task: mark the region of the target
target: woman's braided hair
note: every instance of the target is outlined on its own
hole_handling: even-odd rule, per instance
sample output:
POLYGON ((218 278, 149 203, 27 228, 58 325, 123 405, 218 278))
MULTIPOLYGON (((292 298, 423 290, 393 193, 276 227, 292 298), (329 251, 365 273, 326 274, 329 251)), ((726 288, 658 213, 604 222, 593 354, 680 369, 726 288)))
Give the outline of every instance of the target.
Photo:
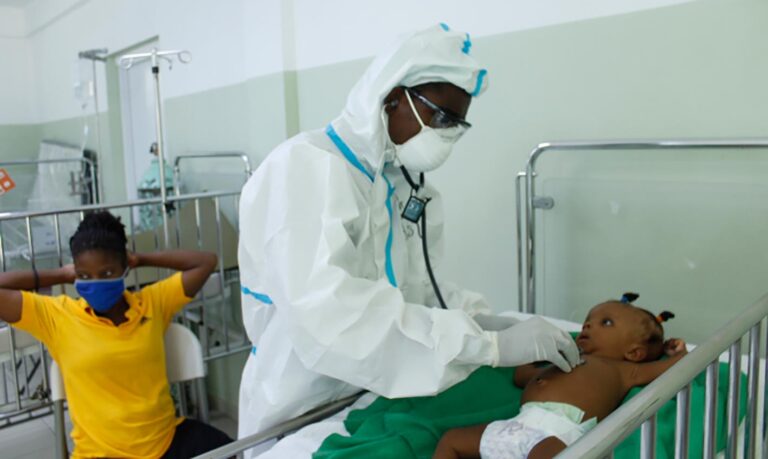
POLYGON ((118 256, 123 265, 127 265, 127 251, 126 253, 127 240, 125 232, 125 227, 121 222, 119 217, 116 217, 107 211, 96 211, 86 215, 69 241, 71 253, 73 258, 84 252, 91 250, 100 250, 113 253, 118 256))

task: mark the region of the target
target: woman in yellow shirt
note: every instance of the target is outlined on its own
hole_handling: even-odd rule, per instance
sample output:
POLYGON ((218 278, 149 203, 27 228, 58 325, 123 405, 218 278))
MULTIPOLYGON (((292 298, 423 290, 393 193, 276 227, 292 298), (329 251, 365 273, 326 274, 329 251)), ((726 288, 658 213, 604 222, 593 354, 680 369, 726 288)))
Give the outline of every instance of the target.
POLYGON ((128 252, 124 225, 109 212, 94 212, 85 217, 69 241, 74 264, 51 270, 0 273, 0 319, 28 332, 44 343, 61 369, 73 424, 72 436, 75 446, 73 457, 189 458, 232 441, 226 434, 201 422, 176 417, 165 369, 164 334, 174 315, 195 296, 217 264, 217 257, 210 252, 175 250, 138 254, 128 252), (125 289, 125 277, 129 270, 141 266, 152 266, 180 271, 134 293, 125 289), (76 299, 63 295, 54 297, 32 293, 31 290, 73 282, 81 298, 76 299))

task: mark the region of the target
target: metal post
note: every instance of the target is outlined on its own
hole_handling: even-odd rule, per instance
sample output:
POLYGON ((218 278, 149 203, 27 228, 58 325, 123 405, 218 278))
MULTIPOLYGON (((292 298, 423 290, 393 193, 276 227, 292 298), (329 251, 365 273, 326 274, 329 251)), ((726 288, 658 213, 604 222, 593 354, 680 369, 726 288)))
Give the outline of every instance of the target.
POLYGON ((95 120, 96 124, 97 150, 98 148, 96 165, 92 166, 92 174, 94 198, 94 203, 98 203, 101 202, 102 190, 99 188, 102 182, 99 176, 101 170, 100 165, 100 161, 103 157, 103 153, 101 141, 99 114, 99 108, 98 91, 96 69, 96 60, 92 60, 94 99, 95 120))
POLYGON ((57 436, 54 440, 55 444, 55 457, 58 459, 66 459, 68 455, 66 437, 66 427, 64 417, 64 400, 56 400, 54 403, 54 432, 62 434, 57 436))
POLYGON ((526 185, 525 216, 526 216, 526 234, 525 238, 526 242, 526 270, 527 274, 526 279, 526 312, 535 314, 535 237, 534 233, 535 229, 535 216, 532 202, 535 190, 534 183, 533 166, 530 161, 526 171, 525 181, 526 185))
POLYGON ((757 411, 758 395, 759 367, 759 347, 761 336, 761 321, 754 326, 750 331, 749 336, 750 345, 749 349, 748 388, 748 397, 746 427, 746 457, 750 459, 756 458, 758 440, 757 429, 757 419, 758 415, 757 411))
POLYGON ((0 272, 5 272, 6 270, 5 242, 3 236, 2 221, 0 221, 0 272))
POLYGON ((169 238, 167 208, 167 199, 165 183, 165 157, 164 136, 162 120, 162 102, 160 89, 159 68, 157 57, 157 50, 153 48, 151 56, 152 73, 155 84, 155 116, 157 143, 157 151, 159 163, 160 173, 161 209, 163 220, 163 240, 165 249, 169 249, 169 238))
POLYGON ((727 436, 726 457, 731 458, 736 458, 738 450, 738 417, 740 393, 740 373, 741 351, 741 344, 740 339, 731 344, 729 355, 729 381, 728 394, 727 417, 727 436))
POLYGON ((197 388, 198 400, 198 409, 199 419, 203 422, 207 423, 209 420, 209 407, 207 397, 207 393, 205 381, 205 378, 199 378, 193 381, 197 388))
MULTIPOLYGON (((179 249, 182 247, 181 235, 180 230, 181 225, 180 222, 180 212, 181 206, 180 201, 175 201, 176 208, 176 212, 174 214, 175 230, 176 248, 179 249)), ((180 314, 181 322, 185 327, 190 328, 190 322, 186 315, 183 312, 180 314)))
MULTIPOLYGON (((199 335, 205 358, 210 354, 208 338, 208 327, 206 319, 206 306, 205 283, 200 291, 202 305, 200 313, 199 335)), ((203 250, 202 229, 202 225, 199 199, 194 199, 195 220, 196 228, 197 246, 199 250, 203 250)))
MULTIPOLYGON (((219 284, 222 301, 222 305, 224 305, 225 294, 224 277, 223 239, 221 223, 221 210, 219 197, 214 197, 214 205, 216 217, 217 239, 218 254, 219 258, 218 264, 219 284)), ((224 331, 225 345, 225 350, 229 352, 229 336, 227 316, 224 312, 224 308, 222 306, 222 319, 224 331)))
POLYGON ((640 459, 655 459, 656 441, 656 416, 655 414, 641 425, 641 444, 640 459))
POLYGON ((711 364, 707 366, 706 373, 705 400, 703 450, 703 459, 714 459, 716 452, 717 405, 719 361, 715 360, 711 364))
MULTIPOLYGON (((131 241, 131 251, 136 254, 136 236, 135 232, 134 211, 134 206, 132 205, 128 207, 129 221, 131 241)), ((133 269, 134 287, 137 291, 140 287, 140 282, 137 269, 133 269)))
POLYGON ((762 379, 763 403, 761 440, 762 444, 762 457, 764 458, 768 457, 768 322, 764 318, 762 322, 766 322, 767 327, 766 332, 767 339, 766 341, 765 356, 766 356, 763 369, 764 374, 762 379))
MULTIPOLYGON (((28 240, 28 245, 30 252, 30 260, 32 269, 36 270, 36 258, 34 250, 34 246, 33 235, 31 227, 31 217, 27 216, 25 219, 26 229, 28 240)), ((39 353, 41 361, 43 373, 42 372, 43 386, 43 390, 47 393, 49 389, 48 372, 48 365, 45 354, 44 344, 40 341, 39 346, 39 353)), ((25 371, 27 374, 27 378, 29 378, 29 374, 27 371, 26 361, 22 355, 22 360, 24 361, 25 371)), ((27 382, 28 392, 27 396, 31 396, 31 390, 27 382)), ((36 289, 34 293, 38 293, 36 289)))
POLYGON ((235 223, 236 229, 239 235, 239 208, 240 194, 237 194, 233 196, 234 202, 234 207, 235 223))
POLYGON ((690 427, 690 409, 691 387, 689 384, 677 394, 677 409, 676 418, 675 441, 675 459, 688 459, 690 427))
MULTIPOLYGON (((21 402, 19 396, 19 386, 18 373, 16 365, 17 358, 16 354, 15 337, 15 330, 8 325, 9 329, 9 340, 11 360, 10 366, 11 366, 14 384, 13 393, 16 403, 16 409, 21 410, 21 402)), ((2 235, 2 231, 0 226, 0 268, 2 268, 2 272, 6 272, 5 241, 2 235)), ((5 381, 4 372, 3 374, 3 378, 5 381)))
POLYGON ((16 403, 16 409, 21 411, 21 402, 20 393, 18 372, 17 365, 17 359, 15 337, 15 330, 9 326, 9 332, 10 348, 11 360, 10 364, 12 371, 14 386, 14 391, 12 395, 14 396, 16 403))
MULTIPOLYGON (((63 260, 63 252, 61 244, 61 235, 59 214, 54 214, 54 229, 56 241, 56 248, 58 264, 60 267, 64 265, 63 260)), ((64 285, 60 285, 61 294, 65 294, 66 290, 64 285)))
POLYGON ((521 211, 521 178, 526 177, 526 172, 519 172, 515 178, 516 200, 516 241, 517 263, 517 274, 518 282, 517 286, 518 292, 518 311, 523 313, 524 309, 523 303, 524 301, 523 269, 522 256, 522 244, 521 211))

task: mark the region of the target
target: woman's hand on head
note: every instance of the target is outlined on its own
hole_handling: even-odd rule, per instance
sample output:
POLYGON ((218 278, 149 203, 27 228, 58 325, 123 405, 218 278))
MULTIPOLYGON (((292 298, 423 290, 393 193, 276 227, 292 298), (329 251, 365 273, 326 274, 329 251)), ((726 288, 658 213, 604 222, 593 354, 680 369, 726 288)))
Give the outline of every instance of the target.
POLYGON ((76 278, 76 273, 75 269, 74 264, 70 263, 61 267, 60 269, 63 281, 63 283, 71 284, 75 282, 76 278))
POLYGON ((683 355, 687 354, 687 350, 686 345, 684 340, 677 338, 671 338, 664 342, 664 353, 671 357, 674 356, 683 355))
POLYGON ((138 267, 140 263, 139 261, 139 257, 136 253, 129 251, 127 253, 127 262, 128 268, 134 269, 134 268, 138 267))

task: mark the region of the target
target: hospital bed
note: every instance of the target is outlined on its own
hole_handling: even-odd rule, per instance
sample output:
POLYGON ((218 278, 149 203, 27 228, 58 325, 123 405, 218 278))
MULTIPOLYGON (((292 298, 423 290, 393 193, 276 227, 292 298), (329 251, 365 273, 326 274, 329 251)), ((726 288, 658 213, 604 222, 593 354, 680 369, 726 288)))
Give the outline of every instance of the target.
MULTIPOLYGON (((17 189, 0 196, 0 207, 3 211, 48 210, 98 203, 100 198, 97 168, 95 153, 89 150, 82 150, 76 146, 52 140, 43 140, 40 144, 38 158, 33 160, 0 161, 0 168, 5 169, 15 182, 17 189)), ((7 264, 12 269, 16 260, 29 260, 31 248, 25 242, 33 237, 36 241, 34 249, 39 260, 55 254, 54 230, 46 221, 36 221, 26 229, 23 221, 7 221, 3 229, 6 248, 4 256, 7 264)), ((62 225, 67 233, 72 231, 74 222, 64 221, 62 225)))
MULTIPOLYGON (((762 346, 768 315, 768 294, 737 315, 694 349, 671 369, 614 412, 594 429, 558 456, 565 458, 594 458, 613 457, 613 449, 625 438, 637 430, 641 429, 641 446, 638 456, 644 459, 656 457, 656 413, 663 404, 672 399, 677 399, 677 419, 674 444, 676 458, 687 458, 691 422, 704 423, 703 452, 704 458, 725 457, 762 457, 767 436, 764 400, 767 386, 765 381, 766 361, 760 357, 767 351, 762 346), (727 444, 724 451, 716 451, 715 437, 717 429, 717 376, 720 362, 727 362, 729 375, 726 422, 727 444), (704 419, 690 418, 690 383, 700 373, 706 373, 706 385, 704 419), (747 376, 747 412, 741 423, 738 409, 741 393, 738 388, 743 370, 747 376), (742 347, 745 337, 747 345, 742 347)), ((539 145, 532 153, 526 171, 517 176, 517 221, 520 312, 510 313, 523 317, 537 312, 536 295, 536 210, 551 207, 551 200, 535 195, 536 161, 544 152, 552 150, 676 150, 767 149, 768 141, 631 141, 548 143, 539 145), (525 213, 520 202, 525 199, 525 213), (524 183, 525 193, 520 191, 524 183)), ((342 421, 350 410, 364 408, 374 400, 374 395, 366 393, 334 402, 301 416, 198 457, 204 459, 231 457, 258 445, 269 450, 260 457, 267 459, 280 457, 309 458, 327 436, 335 433, 346 434, 342 421)), ((581 323, 551 319, 553 323, 567 330, 579 330, 581 323)), ((736 304, 722 305, 732 309, 736 304)))

